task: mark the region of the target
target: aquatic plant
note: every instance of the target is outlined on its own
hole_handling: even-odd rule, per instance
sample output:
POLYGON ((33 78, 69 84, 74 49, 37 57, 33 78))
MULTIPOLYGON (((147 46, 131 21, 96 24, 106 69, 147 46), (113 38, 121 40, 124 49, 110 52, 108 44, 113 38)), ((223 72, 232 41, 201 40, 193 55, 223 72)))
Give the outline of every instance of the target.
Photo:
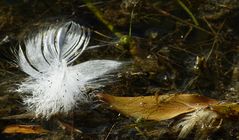
POLYGON ((18 64, 22 71, 29 75, 25 80, 20 83, 16 91, 20 92, 23 97, 23 101, 27 106, 29 111, 33 111, 36 115, 48 118, 52 115, 61 112, 67 113, 69 111, 78 103, 85 103, 91 101, 90 96, 86 94, 87 86, 94 88, 98 88, 104 85, 106 79, 108 79, 107 74, 118 68, 122 63, 117 61, 109 60, 91 60, 75 65, 71 65, 87 48, 90 38, 90 30, 71 21, 63 24, 49 26, 49 27, 41 30, 36 34, 29 37, 25 42, 25 52, 20 45, 18 53, 18 64))

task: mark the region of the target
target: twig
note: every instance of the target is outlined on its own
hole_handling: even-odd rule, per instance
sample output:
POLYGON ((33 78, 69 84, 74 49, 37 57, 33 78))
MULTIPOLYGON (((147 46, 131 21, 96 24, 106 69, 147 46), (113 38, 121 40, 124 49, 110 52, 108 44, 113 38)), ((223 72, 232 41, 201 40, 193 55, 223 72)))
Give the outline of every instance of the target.
POLYGON ((115 122, 110 129, 107 135, 104 140, 107 140, 109 136, 116 124, 115 122))
MULTIPOLYGON (((220 27, 216 33, 215 31, 214 39, 211 50, 210 51, 206 58, 206 63, 209 59, 209 58, 211 55, 216 45, 219 45, 217 44, 219 40, 218 39, 220 34, 219 34, 221 30, 222 29, 225 22, 225 20, 220 27)), ((208 24, 211 26, 209 23, 208 24)), ((213 29, 212 28, 212 30, 213 30, 213 29)))
POLYGON ((207 30, 196 25, 186 21, 171 14, 166 11, 163 10, 158 8, 153 8, 156 10, 160 13, 164 15, 165 16, 167 16, 173 19, 185 24, 193 27, 199 30, 209 34, 212 35, 213 35, 213 33, 207 30))
POLYGON ((23 113, 25 114, 20 114, 16 115, 8 116, 0 118, 2 120, 12 120, 25 119, 31 119, 35 118, 35 115, 31 113, 23 113))

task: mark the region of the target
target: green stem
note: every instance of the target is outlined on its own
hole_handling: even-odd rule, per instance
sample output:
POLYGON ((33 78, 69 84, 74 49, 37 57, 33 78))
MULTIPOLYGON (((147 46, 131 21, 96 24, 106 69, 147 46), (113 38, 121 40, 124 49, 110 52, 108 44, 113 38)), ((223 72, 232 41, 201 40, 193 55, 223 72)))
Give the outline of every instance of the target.
POLYGON ((192 13, 187 7, 181 0, 177 0, 177 1, 182 8, 187 12, 192 19, 194 23, 194 24, 198 26, 199 24, 199 23, 195 17, 192 13))
POLYGON ((111 23, 104 19, 102 15, 103 15, 101 11, 99 10, 98 9, 94 4, 93 5, 91 0, 84 0, 84 1, 86 5, 92 12, 97 18, 99 21, 100 21, 111 31, 118 37, 119 37, 119 38, 123 36, 121 33, 116 31, 114 27, 111 23))
POLYGON ((135 6, 134 6, 131 12, 130 19, 129 33, 130 34, 128 34, 130 38, 132 34, 132 27, 133 17, 135 6))

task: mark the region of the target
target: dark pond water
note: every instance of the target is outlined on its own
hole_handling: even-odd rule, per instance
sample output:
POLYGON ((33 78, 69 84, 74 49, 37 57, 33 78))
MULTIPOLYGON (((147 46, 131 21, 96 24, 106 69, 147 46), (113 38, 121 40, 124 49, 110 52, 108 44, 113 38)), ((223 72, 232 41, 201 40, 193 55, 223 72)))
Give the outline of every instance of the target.
MULTIPOLYGON (((38 125, 50 131, 48 134, 25 135, 21 134, 0 134, 0 139, 34 139, 38 140, 57 139, 98 139, 102 140, 111 139, 177 139, 178 133, 171 127, 178 119, 159 122, 139 120, 124 116, 109 109, 109 106, 98 101, 93 103, 77 107, 68 114, 59 114, 47 120, 34 118, 26 112, 20 96, 12 90, 26 75, 18 69, 13 60, 15 59, 12 51, 18 47, 28 35, 45 26, 66 22, 72 20, 93 30, 90 44, 100 44, 105 46, 84 52, 75 63, 93 59, 110 59, 122 61, 130 61, 131 63, 118 72, 117 80, 112 84, 108 84, 99 91, 120 96, 139 96, 165 94, 182 92, 189 93, 195 92, 202 95, 224 101, 239 102, 239 91, 239 31, 238 24, 239 14, 238 10, 239 4, 238 0, 212 0, 200 1, 177 0, 173 1, 143 0, 81 0, 0 0, 0 105, 0 130, 11 124, 19 124, 38 125), (23 116, 12 118, 8 116, 23 114, 23 116)), ((224 120, 220 128, 214 132, 209 132, 200 139, 239 139, 239 129, 237 121, 224 120)), ((195 129, 186 139, 195 139, 195 129)))

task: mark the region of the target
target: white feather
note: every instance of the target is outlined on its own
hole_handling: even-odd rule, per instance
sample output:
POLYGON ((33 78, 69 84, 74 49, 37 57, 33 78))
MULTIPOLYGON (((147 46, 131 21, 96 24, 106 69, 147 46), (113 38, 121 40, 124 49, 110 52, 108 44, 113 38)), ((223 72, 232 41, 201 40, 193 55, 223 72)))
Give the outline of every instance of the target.
POLYGON ((96 88, 102 86, 102 83, 94 82, 104 75, 109 73, 118 68, 122 63, 117 61, 109 60, 93 60, 84 62, 74 66, 69 66, 73 61, 79 57, 86 48, 90 39, 90 30, 73 22, 68 22, 60 26, 51 26, 47 29, 40 31, 39 33, 25 41, 25 55, 20 46, 18 64, 22 70, 29 75, 19 86, 17 90, 18 92, 23 93, 23 102, 27 105, 29 110, 35 112, 36 115, 48 118, 52 115, 62 111, 66 113, 69 111, 76 105, 77 101, 84 103, 90 101, 89 97, 86 93, 86 86, 90 85, 96 88))
MULTIPOLYGON (((197 136, 200 133, 202 136, 204 129, 206 133, 206 129, 212 129, 217 127, 213 127, 215 120, 220 116, 215 112, 208 109, 202 108, 188 114, 187 115, 187 116, 183 118, 179 124, 177 124, 176 129, 179 130, 180 130, 180 132, 178 136, 178 138, 185 138, 196 126, 198 127, 197 136)), ((199 135, 198 137, 200 137, 199 135)))

